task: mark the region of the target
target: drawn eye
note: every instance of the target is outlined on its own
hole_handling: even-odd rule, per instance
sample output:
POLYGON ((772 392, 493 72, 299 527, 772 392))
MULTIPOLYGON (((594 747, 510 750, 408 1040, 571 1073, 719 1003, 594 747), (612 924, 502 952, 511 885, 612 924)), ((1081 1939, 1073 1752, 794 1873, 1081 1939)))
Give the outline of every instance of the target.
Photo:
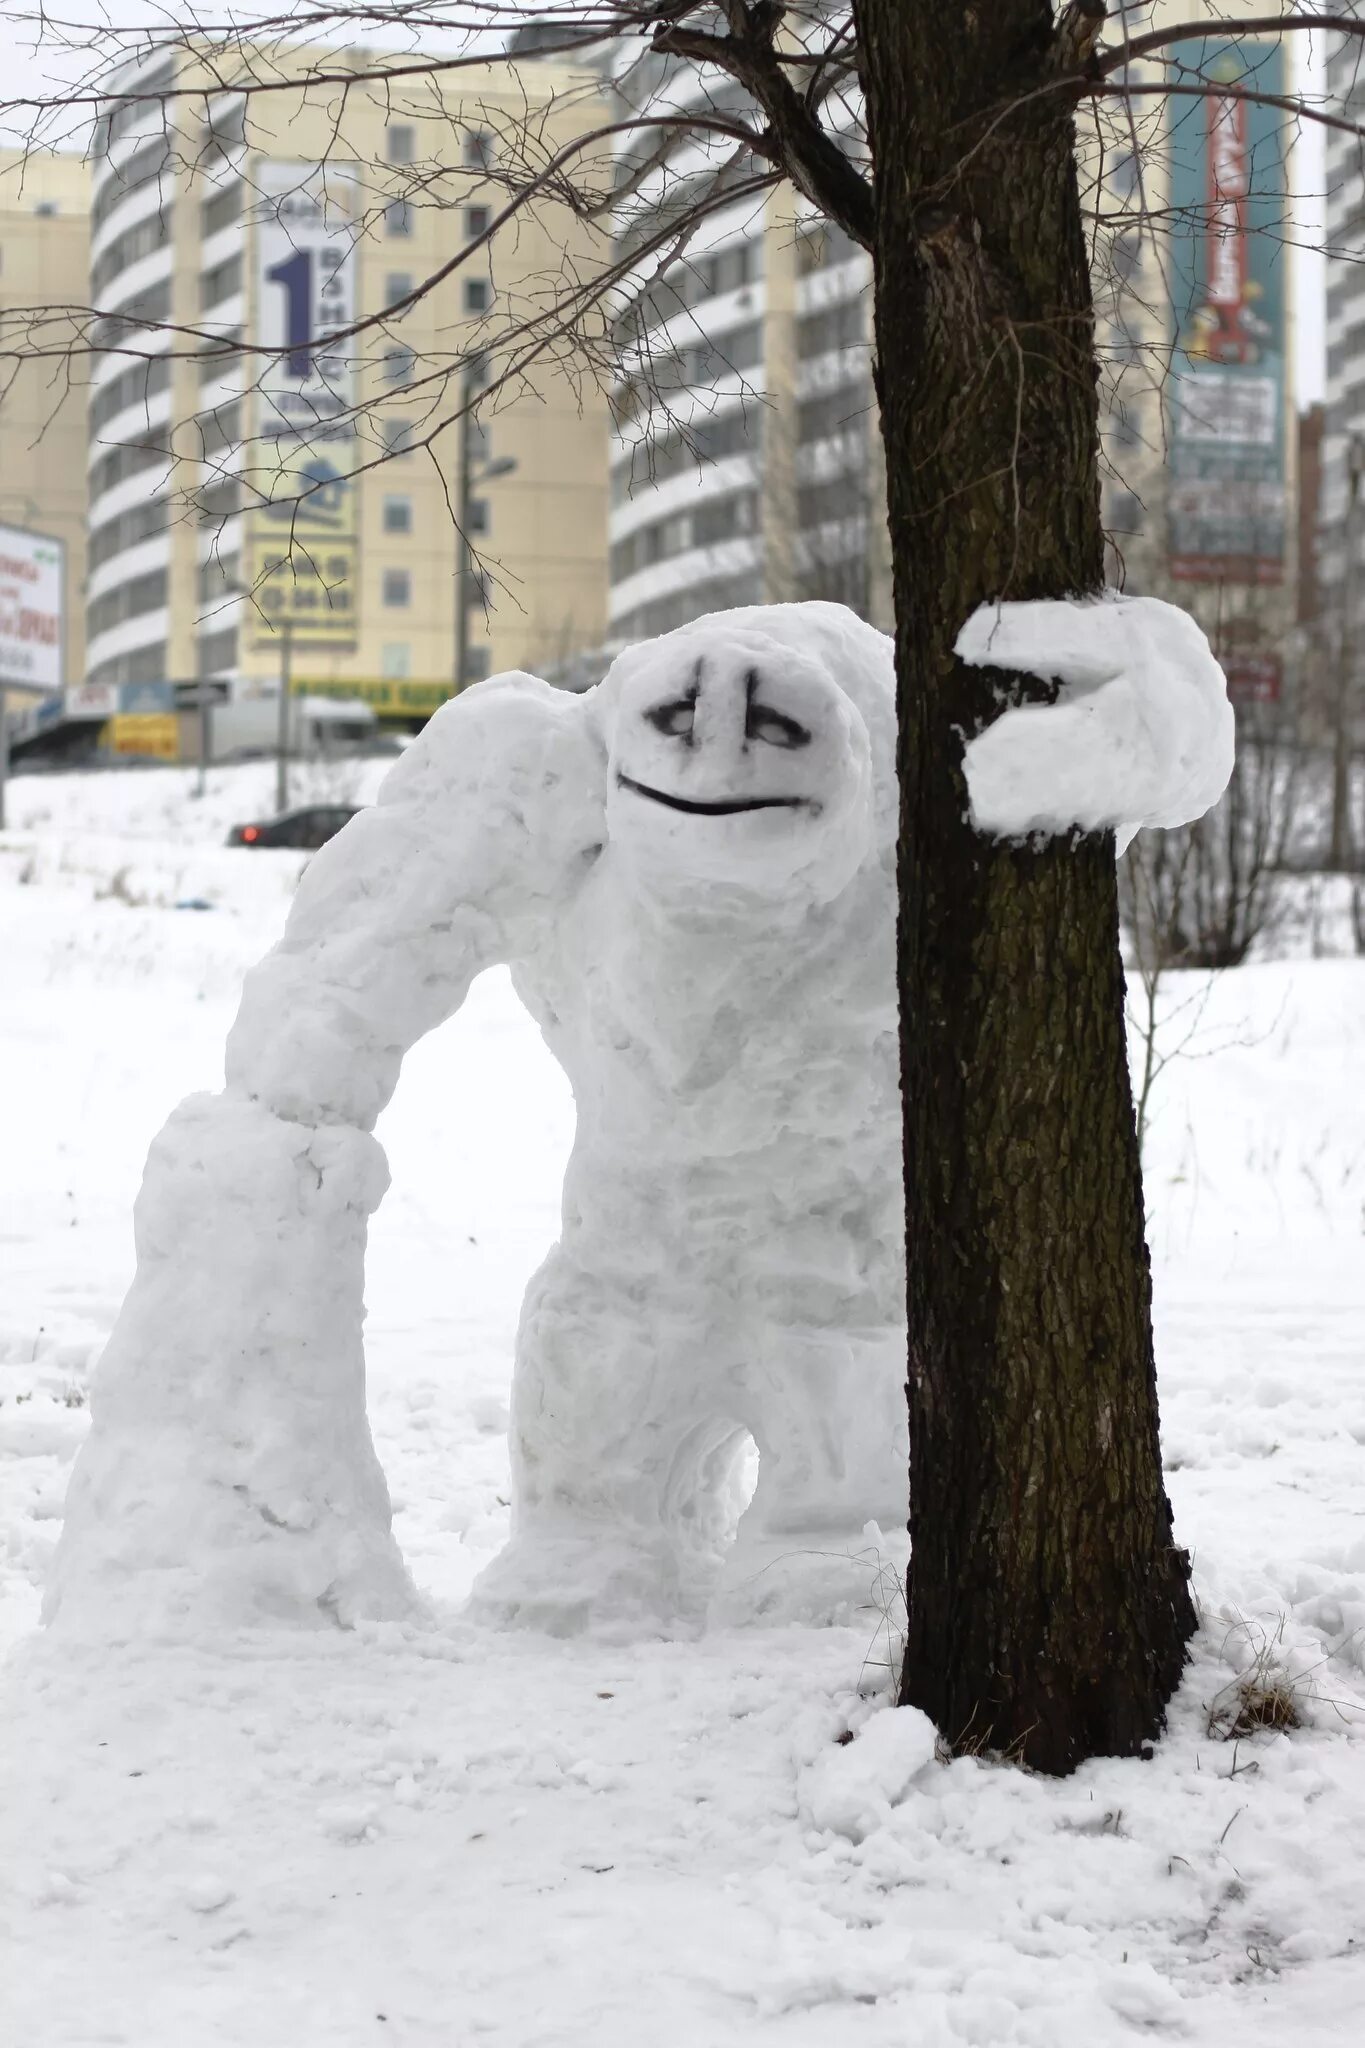
POLYGON ((788 749, 800 748, 810 743, 811 733, 795 720, 768 707, 751 703, 746 718, 746 738, 759 740, 772 745, 788 749))
POLYGON ((665 736, 690 738, 693 732, 695 708, 695 695, 662 704, 646 713, 647 721, 665 736))

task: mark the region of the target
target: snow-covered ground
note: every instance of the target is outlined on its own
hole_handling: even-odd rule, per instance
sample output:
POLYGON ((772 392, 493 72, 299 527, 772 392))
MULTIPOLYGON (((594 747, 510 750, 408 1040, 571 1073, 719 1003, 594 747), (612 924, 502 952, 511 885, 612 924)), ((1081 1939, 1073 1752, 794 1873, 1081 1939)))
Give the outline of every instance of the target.
MULTIPOLYGON (((301 857, 222 849, 228 824, 270 808, 269 767, 216 771, 202 803, 175 771, 16 779, 0 866, 0 1626, 12 1649, 5 1720, 3 2037, 25 2048, 346 2048, 362 2043, 511 2048, 728 2048, 741 2042, 879 2048, 1173 2040, 1267 2048, 1358 2040, 1365 1978, 1365 961, 1272 961, 1170 993, 1201 996, 1197 1037, 1158 1082, 1148 1160, 1166 1447, 1180 1534, 1193 1551, 1206 1624, 1165 1740, 1150 1763, 1095 1763, 1060 1785, 975 1761, 933 1763, 917 1716, 883 1714, 895 1597, 873 1583, 861 1629, 722 1631, 698 1641, 567 1642, 473 1627, 458 1602, 506 1532, 506 1397, 521 1288, 553 1237, 573 1114, 566 1086, 500 974, 484 978, 457 1022, 416 1049, 381 1129, 394 1184, 371 1229, 367 1333, 374 1426, 405 1554, 434 1607, 428 1629, 296 1634, 92 1657, 35 1634, 38 1591, 56 1534, 92 1366, 132 1272, 131 1208, 148 1142, 181 1095, 216 1083, 241 974, 279 931, 301 857), (1208 1734, 1210 1708, 1258 1654, 1284 1668, 1305 1725, 1231 1744, 1208 1734)), ((341 794, 368 797, 385 764, 372 763, 341 794)))

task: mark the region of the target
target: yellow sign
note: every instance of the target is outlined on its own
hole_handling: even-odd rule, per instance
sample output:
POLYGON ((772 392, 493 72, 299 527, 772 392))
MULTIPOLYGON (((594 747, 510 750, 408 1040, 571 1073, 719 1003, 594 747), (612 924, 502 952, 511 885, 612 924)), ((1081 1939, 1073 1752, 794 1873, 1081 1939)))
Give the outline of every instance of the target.
POLYGON ((118 755, 145 757, 174 761, 180 758, 179 735, 179 720, 174 713, 118 714, 107 722, 102 735, 113 752, 118 755))
POLYGON ((313 680, 296 678, 291 686, 296 692, 338 698, 357 698, 369 705, 377 714, 395 717, 429 716, 455 693, 451 682, 414 681, 405 679, 313 680))
POLYGON ((278 645, 278 627, 288 621, 295 644, 345 649, 355 646, 358 543, 355 484, 342 470, 355 444, 341 440, 312 450, 284 440, 277 445, 280 461, 272 481, 269 504, 254 506, 247 518, 246 575, 255 615, 257 644, 278 645))

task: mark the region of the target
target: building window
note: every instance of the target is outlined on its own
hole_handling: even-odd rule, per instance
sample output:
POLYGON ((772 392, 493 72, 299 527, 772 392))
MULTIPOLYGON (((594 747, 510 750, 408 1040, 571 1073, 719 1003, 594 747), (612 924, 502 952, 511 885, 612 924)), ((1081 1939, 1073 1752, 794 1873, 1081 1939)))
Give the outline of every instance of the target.
POLYGON ((463 149, 463 163, 466 168, 489 170, 493 165, 493 137, 485 131, 471 130, 465 134, 463 149))
POLYGON ((468 647, 465 664, 467 681, 476 682, 487 678, 491 668, 491 651, 485 644, 468 647))
POLYGON ((411 592, 411 577, 408 569, 388 568, 383 571, 382 582, 382 604, 389 608, 405 608, 410 604, 411 592))
MULTIPOLYGON (((245 142, 247 112, 245 98, 239 98, 226 103, 221 103, 210 113, 206 127, 204 158, 209 159, 219 155, 225 155, 245 142)), ((145 79, 140 82, 139 91, 144 96, 151 91, 150 81, 145 79)), ((139 102, 129 102, 135 112, 139 110, 139 102)), ((140 105, 145 111, 145 98, 140 105)))
POLYGON ((400 455, 408 452, 412 441, 413 426, 411 420, 386 418, 380 422, 380 432, 384 452, 389 455, 400 455))
POLYGON ((383 643, 381 651, 381 673, 384 680, 407 680, 410 676, 410 646, 407 642, 399 643, 383 643))
POLYGON ((403 346, 386 350, 382 359, 383 375, 386 382, 401 386, 411 382, 416 364, 416 353, 411 347, 403 346))
POLYGON ((385 130, 385 151, 388 162, 395 164, 412 164, 415 160, 415 128, 406 124, 390 124, 385 130))
POLYGON ((210 676, 233 668, 237 660, 237 631, 235 625, 199 635, 196 648, 196 666, 199 677, 210 676))
POLYGON ((1117 535, 1135 536, 1141 533, 1143 524, 1141 503, 1135 494, 1123 488, 1114 488, 1108 493, 1105 508, 1105 522, 1110 532, 1117 535))
POLYGON ((198 377, 201 384, 213 382, 241 369, 242 358, 232 345, 241 342, 243 329, 234 326, 223 328, 220 336, 221 346, 200 351, 198 357, 198 377))
POLYGON ((395 534, 406 534, 412 532, 412 501, 407 495, 386 495, 383 501, 383 532, 395 534))
POLYGON ((226 597, 240 595, 240 555, 234 552, 224 556, 212 555, 199 563, 197 588, 199 601, 221 603, 226 597))
POLYGON ((465 522, 466 532, 473 535, 486 535, 490 530, 491 523, 488 501, 481 498, 469 498, 467 505, 465 522))
POLYGON ((235 294, 242 288, 242 258, 238 255, 230 258, 213 269, 203 274, 201 280, 201 309, 206 309, 235 294))
POLYGON ((390 273, 386 276, 384 292, 384 306, 388 309, 408 299, 413 292, 413 277, 407 273, 390 273))
POLYGON ((384 211, 385 234, 391 238, 409 237, 412 232, 412 208, 410 203, 405 197, 389 202, 384 211))
POLYGON ((242 214, 244 189, 241 179, 234 179, 201 205, 201 232, 206 237, 237 221, 242 214))
POLYGON ((482 314, 490 308, 492 301, 492 286, 488 280, 480 278, 468 278, 464 284, 464 310, 470 314, 482 314))
POLYGON ((473 205, 465 208, 465 229, 467 238, 471 240, 478 239, 487 233, 491 222, 492 214, 491 208, 486 205, 473 205))
POLYGON ((99 294, 133 263, 165 246, 170 240, 172 209, 165 205, 157 213, 137 223, 110 243, 93 264, 91 276, 93 289, 99 294))

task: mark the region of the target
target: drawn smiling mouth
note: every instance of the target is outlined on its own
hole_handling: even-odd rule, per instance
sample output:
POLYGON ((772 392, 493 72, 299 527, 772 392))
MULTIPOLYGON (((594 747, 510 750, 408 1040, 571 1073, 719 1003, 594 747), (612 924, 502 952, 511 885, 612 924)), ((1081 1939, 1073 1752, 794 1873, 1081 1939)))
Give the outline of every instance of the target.
POLYGON ((774 808, 807 808, 809 800, 802 798, 767 797, 705 801, 688 799, 647 786, 618 771, 618 785, 644 797, 679 811, 695 815, 720 816, 774 808))

